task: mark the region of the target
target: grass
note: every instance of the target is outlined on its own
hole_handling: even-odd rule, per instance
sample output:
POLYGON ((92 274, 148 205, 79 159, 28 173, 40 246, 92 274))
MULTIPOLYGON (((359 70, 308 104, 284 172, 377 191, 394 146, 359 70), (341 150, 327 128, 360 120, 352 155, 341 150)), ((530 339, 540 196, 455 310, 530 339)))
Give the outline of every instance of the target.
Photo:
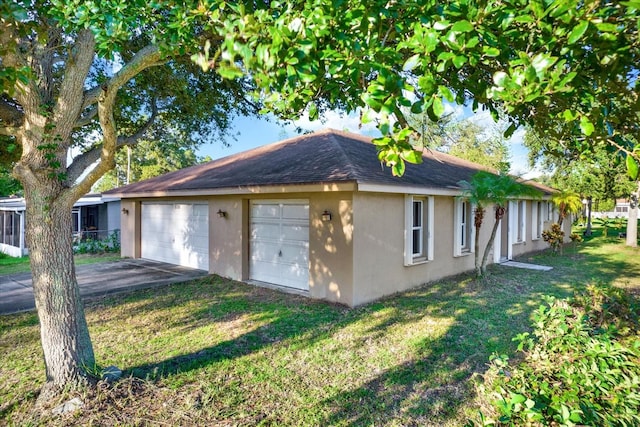
MULTIPOLYGON (((2 253, 0 253, 0 274, 13 274, 29 272, 30 271, 29 256, 19 257, 12 257, 2 253)), ((111 253, 106 253, 102 254, 79 254, 74 257, 76 265, 91 264, 101 262, 120 260, 121 258, 119 254, 111 253)))
POLYGON ((473 382, 484 371, 492 352, 515 354, 514 335, 529 328, 531 314, 540 304, 543 293, 566 297, 593 280, 640 291, 640 260, 638 250, 625 247, 622 239, 601 237, 596 229, 595 235, 577 247, 566 247, 562 257, 544 251, 519 260, 554 266, 550 273, 492 266, 488 278, 479 282, 464 274, 353 309, 230 281, 214 276, 182 284, 93 299, 85 307, 98 362, 123 368, 125 377, 113 386, 103 384, 81 396, 86 407, 72 415, 36 417, 31 409, 44 378, 37 318, 32 312, 0 317, 0 419, 10 425, 311 425, 459 426, 476 415, 479 402, 473 382))

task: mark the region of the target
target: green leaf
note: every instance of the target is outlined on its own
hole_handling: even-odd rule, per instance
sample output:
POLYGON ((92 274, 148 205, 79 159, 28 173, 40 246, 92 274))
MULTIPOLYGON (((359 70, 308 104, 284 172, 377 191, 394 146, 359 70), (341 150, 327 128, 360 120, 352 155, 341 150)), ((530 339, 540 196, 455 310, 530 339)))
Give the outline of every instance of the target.
POLYGON ((412 104, 411 109, 411 113, 414 114, 422 114, 424 111, 424 101, 422 100, 420 100, 412 104))
POLYGON ((447 86, 441 85, 438 88, 438 93, 445 99, 449 102, 453 103, 454 101, 454 96, 452 92, 447 86))
POLYGON ((597 27, 599 31, 613 33, 617 33, 619 30, 620 26, 616 24, 604 22, 601 22, 596 24, 596 28, 597 27))
POLYGON ((452 61, 455 67, 459 69, 467 62, 467 57, 462 55, 458 55, 454 57, 452 61))
POLYGON ((469 32, 474 30, 474 27, 469 21, 465 20, 464 20, 456 22, 452 27, 451 30, 455 32, 469 32))
POLYGON ((523 403, 526 401, 526 397, 520 394, 516 394, 514 392, 511 396, 511 403, 514 404, 523 403))
POLYGON ((318 118, 319 114, 319 112, 316 104, 312 102, 312 103, 309 104, 309 119, 312 121, 316 120, 318 118))
POLYGON ((537 73, 534 67, 532 66, 530 66, 526 68, 525 73, 525 79, 529 82, 535 82, 537 79, 537 73))
POLYGON ((313 74, 306 73, 300 72, 299 75, 301 81, 305 83, 310 83, 316 80, 317 76, 313 74))
POLYGON ((435 96, 437 97, 434 97, 432 106, 433 112, 437 117, 441 117, 443 114, 445 110, 445 108, 441 98, 439 96, 435 96))
POLYGON ((391 168, 392 170, 392 174, 395 176, 403 176, 405 171, 405 163, 401 158, 397 163, 393 164, 391 168))
POLYGON ((637 162, 631 155, 627 154, 626 157, 626 162, 627 172, 630 178, 634 181, 638 179, 639 169, 638 163, 637 162))
POLYGON ((484 55, 491 57, 495 57, 499 56, 501 52, 500 49, 493 47, 484 47, 483 49, 484 55))
POLYGON ((401 157, 408 162, 413 164, 417 164, 421 163, 422 159, 422 157, 421 153, 415 150, 407 150, 402 153, 401 157))
POLYGON ((433 24, 433 28, 440 31, 445 29, 449 27, 450 23, 448 21, 444 20, 445 21, 438 21, 433 24))
POLYGON ((574 28, 569 35, 567 40, 568 44, 573 44, 577 42, 585 33, 588 28, 589 24, 589 21, 584 20, 586 21, 582 21, 575 27, 574 28))
POLYGON ((361 122, 362 124, 366 124, 371 122, 375 120, 377 116, 377 114, 373 109, 369 108, 365 108, 364 111, 361 116, 361 122))
POLYGON ((420 88, 424 95, 430 95, 435 92, 437 83, 432 75, 423 75, 418 80, 418 84, 420 88))
POLYGON ((244 75, 240 69, 236 67, 230 66, 223 66, 221 65, 218 69, 218 73, 222 78, 226 79, 231 80, 235 79, 244 75))
MULTIPOLYGON (((390 138, 387 136, 383 137, 377 138, 372 139, 372 143, 377 146, 382 147, 387 147, 389 144, 390 138)), ((381 150, 381 154, 384 154, 383 150, 382 152, 381 150)))
POLYGON ((532 59, 531 64, 535 69, 538 74, 543 72, 556 62, 556 58, 553 57, 547 54, 537 54, 532 59))
POLYGON ((576 119, 577 115, 576 113, 569 109, 563 111, 562 116, 566 122, 570 122, 576 119))
POLYGON ((434 51, 436 48, 439 42, 439 38, 437 32, 433 30, 429 30, 425 35, 424 39, 423 40, 423 45, 425 53, 429 53, 434 51))
POLYGON ((587 136, 589 136, 594 132, 595 128, 593 124, 589 119, 588 117, 584 116, 582 116, 580 120, 580 128, 583 134, 587 136))

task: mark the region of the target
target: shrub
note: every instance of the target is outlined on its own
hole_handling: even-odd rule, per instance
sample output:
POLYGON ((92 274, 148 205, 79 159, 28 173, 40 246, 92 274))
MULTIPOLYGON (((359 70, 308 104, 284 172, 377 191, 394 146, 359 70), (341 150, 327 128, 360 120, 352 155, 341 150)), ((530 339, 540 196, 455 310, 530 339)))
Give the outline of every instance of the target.
POLYGON ((558 252, 558 250, 562 248, 564 237, 564 232, 561 227, 558 223, 552 223, 550 230, 544 230, 542 233, 543 240, 548 243, 554 252, 558 252))
POLYGON ((105 239, 97 239, 89 238, 80 241, 74 244, 74 253, 83 254, 92 253, 90 254, 109 252, 120 252, 120 239, 119 230, 115 230, 109 234, 105 239))
POLYGON ((545 297, 545 303, 535 312, 532 333, 521 333, 513 339, 519 342, 518 350, 524 353, 524 360, 511 367, 507 356, 492 355, 490 369, 485 375, 485 383, 480 389, 492 396, 498 420, 482 420, 481 425, 547 425, 570 426, 577 425, 640 426, 640 340, 638 336, 638 302, 622 290, 590 286, 586 292, 570 301, 558 300, 552 297, 545 297))

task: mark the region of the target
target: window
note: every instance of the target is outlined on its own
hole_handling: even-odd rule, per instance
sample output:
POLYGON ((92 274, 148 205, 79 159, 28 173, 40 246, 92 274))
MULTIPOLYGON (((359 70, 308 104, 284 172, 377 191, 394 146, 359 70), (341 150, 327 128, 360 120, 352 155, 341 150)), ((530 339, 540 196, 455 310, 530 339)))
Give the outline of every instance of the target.
POLYGON ((549 221, 553 221, 554 211, 554 206, 552 202, 547 202, 547 209, 546 220, 549 221))
POLYGON ((433 259, 433 202, 432 197, 410 196, 405 196, 405 265, 411 265, 428 261, 433 259))
POLYGON ((461 200, 455 200, 454 225, 454 256, 459 256, 474 252, 475 237, 474 233, 473 212, 473 207, 469 202, 461 200))
POLYGON ((423 209, 424 200, 417 200, 413 199, 412 232, 412 253, 413 257, 419 257, 423 255, 424 247, 423 243, 424 237, 424 231, 423 224, 424 220, 423 209))
POLYGON ((514 217, 516 221, 515 228, 516 226, 516 243, 520 243, 525 241, 526 227, 526 201, 518 201, 514 203, 515 208, 514 217))
POLYGON ((532 240, 537 240, 541 238, 541 234, 543 229, 543 202, 538 201, 533 203, 532 216, 532 240))
POLYGON ((0 243, 6 244, 11 246, 20 247, 20 214, 12 211, 0 211, 0 243))

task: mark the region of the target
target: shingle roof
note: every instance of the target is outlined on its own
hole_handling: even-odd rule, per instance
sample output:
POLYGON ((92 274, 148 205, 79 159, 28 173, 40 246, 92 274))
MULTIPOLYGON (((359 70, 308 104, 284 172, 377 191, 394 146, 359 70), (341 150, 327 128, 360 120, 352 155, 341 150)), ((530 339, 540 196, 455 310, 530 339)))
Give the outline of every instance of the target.
POLYGON ((389 168, 383 166, 378 159, 376 148, 371 142, 371 138, 356 134, 329 129, 304 135, 271 144, 132 184, 107 192, 127 196, 144 193, 161 192, 165 193, 191 191, 213 190, 261 186, 349 182, 406 186, 416 186, 439 189, 459 189, 459 181, 468 180, 476 171, 487 168, 477 164, 435 151, 425 151, 422 164, 416 165, 408 164, 403 177, 393 177, 389 168))

